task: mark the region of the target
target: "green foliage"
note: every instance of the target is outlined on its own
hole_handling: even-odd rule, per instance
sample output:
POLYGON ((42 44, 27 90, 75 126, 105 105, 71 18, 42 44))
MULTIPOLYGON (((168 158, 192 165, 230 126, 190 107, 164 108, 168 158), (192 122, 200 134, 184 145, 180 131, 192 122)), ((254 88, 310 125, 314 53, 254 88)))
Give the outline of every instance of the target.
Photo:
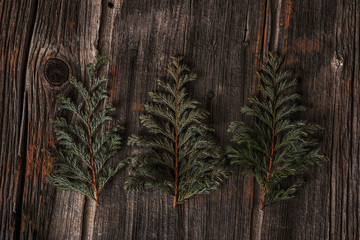
POLYGON ((172 62, 167 69, 173 80, 168 81, 158 79, 159 84, 165 91, 149 92, 153 102, 145 105, 146 114, 140 115, 141 122, 148 130, 147 134, 140 136, 133 135, 129 139, 128 144, 143 148, 142 152, 132 157, 130 165, 133 174, 127 180, 124 187, 128 190, 144 190, 150 188, 159 189, 174 197, 174 208, 178 204, 196 194, 205 194, 219 186, 228 176, 228 171, 224 164, 222 149, 216 144, 212 129, 202 122, 208 117, 209 113, 200 108, 198 102, 189 98, 184 85, 197 79, 197 75, 191 72, 187 66, 181 63, 182 58, 172 58, 172 62))
POLYGON ((305 111, 304 107, 297 104, 296 101, 300 99, 300 95, 295 93, 290 93, 290 88, 296 86, 297 82, 291 71, 281 71, 280 67, 283 59, 275 54, 269 54, 269 59, 261 68, 257 74, 260 79, 259 84, 259 89, 263 97, 258 97, 254 96, 249 98, 250 106, 246 106, 242 108, 242 112, 249 116, 255 117, 256 121, 248 124, 240 121, 232 122, 229 128, 229 132, 233 133, 233 141, 238 144, 234 147, 228 146, 227 151, 232 163, 241 165, 244 172, 252 174, 260 185, 262 189, 261 209, 275 201, 291 199, 304 182, 301 178, 288 188, 283 186, 284 180, 291 176, 301 173, 309 166, 315 164, 319 165, 326 158, 319 154, 318 141, 313 135, 321 127, 304 121, 294 121, 289 118, 291 115, 300 111, 305 111))
POLYGON ((125 165, 124 160, 114 167, 110 167, 106 166, 106 162, 117 153, 120 148, 121 138, 119 134, 120 127, 104 128, 105 123, 113 119, 108 115, 114 109, 108 101, 108 97, 105 84, 108 79, 104 76, 98 76, 97 72, 104 63, 104 57, 97 57, 95 65, 90 64, 86 66, 89 79, 89 86, 86 87, 74 78, 70 79, 70 83, 74 86, 81 96, 81 100, 75 103, 72 99, 63 97, 63 96, 58 97, 59 111, 64 110, 71 113, 73 117, 73 121, 69 121, 62 117, 56 118, 53 122, 56 140, 55 144, 48 149, 51 158, 54 159, 53 166, 53 172, 48 178, 48 182, 61 189, 78 191, 90 198, 94 199, 98 204, 98 194, 109 180, 125 165))

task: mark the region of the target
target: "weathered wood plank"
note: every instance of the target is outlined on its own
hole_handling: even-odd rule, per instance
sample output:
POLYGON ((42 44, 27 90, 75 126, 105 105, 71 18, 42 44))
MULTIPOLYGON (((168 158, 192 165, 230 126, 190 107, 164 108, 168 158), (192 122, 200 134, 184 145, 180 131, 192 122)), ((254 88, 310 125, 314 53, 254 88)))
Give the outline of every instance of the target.
POLYGON ((54 119, 56 108, 56 94, 70 95, 74 94, 67 79, 71 75, 85 82, 85 65, 94 60, 94 56, 98 54, 97 46, 101 15, 101 1, 40 1, 37 4, 36 17, 34 25, 34 32, 32 36, 26 74, 26 105, 27 117, 26 121, 27 129, 27 141, 26 170, 23 197, 23 207, 21 223, 21 235, 26 239, 36 236, 40 239, 80 239, 82 234, 84 203, 84 197, 77 193, 61 191, 56 191, 54 187, 47 184, 45 180, 51 169, 51 160, 41 151, 50 145, 53 140, 50 119, 54 119), (54 59, 52 64, 46 64, 50 59, 54 59), (61 84, 62 79, 66 81, 61 84), (55 81, 56 85, 50 83, 55 81))
MULTIPOLYGON (((122 67, 117 70, 123 73, 115 83, 114 89, 119 89, 119 102, 126 102, 126 107, 141 111, 141 105, 145 100, 144 93, 155 87, 148 76, 161 76, 164 70, 152 65, 165 65, 170 54, 185 54, 193 67, 199 66, 200 78, 206 79, 205 83, 200 81, 192 86, 196 95, 213 113, 211 121, 219 132, 220 139, 225 143, 228 136, 224 134, 230 121, 241 117, 240 108, 244 103, 247 96, 252 94, 256 88, 255 70, 262 61, 263 54, 268 50, 277 50, 288 55, 286 64, 295 69, 301 80, 300 85, 304 104, 309 105, 309 113, 302 116, 325 126, 332 126, 334 132, 341 123, 330 123, 331 115, 339 115, 338 111, 348 113, 349 109, 342 110, 332 108, 333 96, 330 89, 337 89, 339 85, 329 85, 328 78, 332 77, 332 61, 335 52, 334 40, 338 37, 331 33, 344 16, 358 13, 359 9, 340 7, 340 2, 321 3, 282 1, 263 1, 259 3, 248 3, 249 18, 242 11, 241 5, 233 6, 231 2, 182 2, 176 7, 164 1, 157 4, 146 3, 140 6, 133 2, 131 6, 136 10, 128 9, 126 2, 121 5, 122 21, 118 20, 113 30, 117 32, 113 45, 116 49, 114 65, 120 61, 122 67), (239 38, 249 42, 251 51, 243 49, 246 43, 240 43, 239 38), (123 83, 130 78, 135 78, 135 83, 123 83), (178 15, 182 17, 184 24, 179 23, 178 15), (346 9, 350 9, 348 14, 341 16, 346 9), (167 29, 164 34, 161 29, 163 25, 167 29), (233 20, 231 14, 241 20, 233 20), (169 10, 173 14, 164 14, 169 10), (236 28, 241 29, 237 34, 236 28)), ((141 238, 147 236, 174 238, 180 234, 183 238, 202 239, 232 239, 239 236, 251 238, 257 235, 256 229, 257 207, 252 207, 258 200, 257 194, 253 197, 254 188, 252 179, 245 178, 236 173, 222 189, 207 197, 197 197, 186 204, 179 215, 168 206, 158 208, 159 204, 169 201, 166 196, 159 197, 148 193, 142 194, 131 194, 127 202, 132 202, 130 219, 133 223, 127 223, 125 238, 141 238), (155 229, 151 232, 150 224, 161 221, 161 225, 166 224, 165 230, 155 229), (152 212, 155 207, 161 216, 166 211, 168 220, 159 220, 158 215, 152 212), (232 200, 225 197, 230 191, 238 193, 232 200), (161 235, 163 231, 169 231, 169 224, 173 224, 171 231, 161 235), (239 209, 243 212, 234 215, 234 209, 239 209), (225 230, 218 228, 223 222, 225 230), (243 199, 247 194, 251 199, 243 199)), ((358 236, 357 231, 358 214, 356 210, 348 210, 351 215, 351 223, 347 223, 346 214, 338 212, 342 207, 331 206, 329 197, 332 191, 329 167, 335 160, 335 156, 330 156, 330 162, 305 174, 308 183, 296 199, 292 201, 279 203, 267 209, 264 218, 264 224, 261 231, 263 239, 306 239, 329 238, 342 232, 341 238, 358 236), (344 216, 341 226, 337 223, 339 214, 344 216), (341 228, 348 228, 344 233, 341 228)), ((330 142, 341 143, 328 131, 324 131, 324 152, 331 152, 330 142)), ((358 144, 351 146, 350 142, 345 142, 349 149, 353 149, 352 157, 353 164, 357 170, 358 144)), ((346 185, 347 180, 341 174, 345 166, 332 167, 333 174, 346 185)), ((351 201, 352 209, 357 209, 357 197, 351 200, 344 196, 344 202, 351 201)), ((348 31, 341 39, 354 40, 348 31)), ((136 116, 125 117, 130 122, 136 121, 136 116)), ((353 179, 351 184, 353 189, 359 188, 353 179)), ((347 132, 356 141, 352 132, 357 129, 353 126, 353 130, 347 132)), ((358 173, 352 169, 354 179, 358 179, 358 173)), ((355 16, 350 22, 356 27, 355 16)), ((137 125, 133 130, 138 131, 141 127, 137 125)), ((332 201, 340 201, 334 195, 332 201)), ((354 81, 348 78, 349 83, 354 81)))
MULTIPOLYGON (((174 4, 170 1, 123 1, 115 5, 116 11, 110 67, 112 79, 112 97, 114 104, 120 107, 117 116, 126 127, 126 136, 142 130, 138 118, 141 113, 143 103, 148 100, 147 92, 156 88, 156 78, 166 75, 165 68, 169 61, 171 55, 186 55, 185 61, 199 74, 199 81, 191 86, 191 92, 212 114, 210 121, 215 127, 220 141, 227 144, 227 127, 232 119, 240 118, 240 107, 248 96, 257 88, 253 81, 258 61, 256 41, 262 42, 262 24, 257 21, 264 6, 258 2, 246 3, 245 8, 240 2, 226 1, 184 1, 174 4), (234 102, 238 107, 234 112, 228 102, 234 102)), ((107 206, 97 214, 99 239, 114 236, 124 239, 247 239, 251 232, 251 216, 253 179, 236 174, 220 189, 208 196, 198 196, 188 201, 177 210, 172 209, 170 197, 159 192, 133 193, 125 195, 122 188, 125 177, 124 172, 114 184, 116 188, 107 190, 105 194, 113 196, 119 191, 118 196, 126 206, 115 206, 110 202, 104 200, 104 204, 111 204, 111 214, 106 214, 107 206), (119 224, 107 224, 114 221, 119 224)))
MULTIPOLYGON (((109 66, 102 71, 108 71, 111 100, 117 108, 116 119, 125 127, 124 138, 142 130, 138 117, 143 110, 143 104, 149 100, 147 92, 156 89, 156 78, 166 75, 165 67, 171 55, 185 55, 185 60, 199 76, 199 80, 191 86, 191 95, 197 98, 211 114, 210 122, 215 128, 221 145, 229 144, 227 128, 231 121, 243 118, 240 109, 246 102, 247 97, 255 93, 257 82, 255 74, 267 50, 275 50, 286 55, 286 66, 294 69, 300 80, 299 90, 302 94, 302 103, 309 107, 309 112, 298 116, 323 125, 323 150, 329 157, 329 162, 304 174, 307 183, 294 200, 277 203, 265 209, 262 227, 257 224, 259 195, 257 185, 250 176, 242 176, 236 167, 232 176, 220 189, 206 196, 196 196, 174 211, 170 197, 157 191, 142 193, 125 193, 122 187, 128 172, 122 171, 106 188, 101 196, 101 204, 96 210, 93 239, 257 239, 358 239, 360 235, 359 220, 360 214, 359 115, 359 24, 360 10, 357 1, 332 0, 328 1, 254 0, 243 1, 221 0, 184 0, 176 2, 168 0, 66 1, 39 0, 35 1, 0 1, 1 33, 0 82, 0 127, 0 212, 1 222, 0 239, 18 238, 29 239, 79 239, 88 234, 82 219, 95 209, 84 210, 85 202, 83 197, 75 193, 59 191, 45 183, 45 179, 50 170, 51 162, 41 151, 53 141, 49 119, 54 117, 56 108, 55 97, 57 93, 74 94, 68 83, 55 86, 46 81, 45 75, 50 73, 52 81, 61 81, 65 70, 69 68, 69 75, 85 78, 84 67, 98 52, 109 57, 109 66), (61 59, 64 64, 45 64, 49 58, 61 59)), ((111 161, 119 161, 137 150, 126 147, 111 161)))
POLYGON ((31 9, 35 6, 35 1, 6 1, 0 1, 0 95, 0 189, 0 239, 15 239, 19 237, 19 233, 21 213, 23 180, 24 167, 23 166, 24 146, 23 142, 25 133, 21 129, 21 125, 22 119, 26 117, 23 113, 26 63, 30 42, 30 37, 32 33, 33 16, 34 12, 27 9, 31 9))
POLYGON ((320 134, 323 140, 322 147, 324 153, 329 157, 329 161, 321 167, 312 169, 303 175, 307 183, 294 200, 279 203, 268 208, 264 217, 263 235, 262 239, 359 239, 359 139, 358 135, 359 121, 357 117, 359 94, 359 64, 358 60, 359 38, 356 34, 359 30, 359 6, 353 1, 335 1, 279 1, 273 2, 270 12, 276 14, 276 7, 281 6, 279 23, 280 27, 278 31, 273 25, 269 26, 269 49, 277 49, 287 56, 286 63, 287 67, 294 69, 300 83, 299 90, 302 95, 302 103, 308 107, 308 112, 300 116, 324 126, 324 131, 320 134))
MULTIPOLYGON (((359 41, 354 32, 358 31, 359 25, 358 21, 359 9, 354 1, 329 1, 325 2, 301 1, 286 2, 284 21, 284 27, 289 26, 283 37, 283 48, 288 56, 288 64, 294 68, 300 79, 300 88, 303 95, 302 102, 309 107, 309 112, 303 115, 311 120, 324 126, 325 128, 322 134, 323 142, 323 151, 329 156, 329 162, 322 167, 313 170, 305 174, 308 183, 296 199, 286 204, 282 203, 281 208, 287 205, 281 225, 293 231, 278 232, 279 238, 310 239, 357 239, 359 235, 358 209, 359 169, 358 161, 359 157, 358 152, 359 148, 358 137, 354 137, 360 124, 353 114, 357 108, 354 102, 360 98, 354 94, 359 91, 358 80, 359 63, 357 62, 359 41), (291 209, 296 209, 295 218, 291 209), (291 15, 288 22, 287 14, 291 15)), ((274 210, 273 215, 281 219, 281 212, 274 210)), ((273 232, 277 229, 273 225, 268 231, 273 232)), ((268 239, 273 239, 272 233, 268 239)))

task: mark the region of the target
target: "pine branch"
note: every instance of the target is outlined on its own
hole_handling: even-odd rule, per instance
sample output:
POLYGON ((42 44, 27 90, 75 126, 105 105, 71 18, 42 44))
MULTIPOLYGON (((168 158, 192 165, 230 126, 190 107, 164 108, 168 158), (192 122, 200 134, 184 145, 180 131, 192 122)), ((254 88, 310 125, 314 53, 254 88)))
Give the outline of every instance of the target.
POLYGON ((255 117, 258 121, 251 124, 247 124, 240 121, 230 123, 229 132, 233 133, 233 141, 237 143, 236 147, 227 146, 227 153, 233 164, 238 164, 243 167, 243 172, 253 174, 262 189, 261 204, 261 211, 266 206, 279 200, 284 200, 291 199, 303 183, 302 179, 298 177, 298 181, 290 187, 284 189, 283 185, 283 181, 290 176, 299 174, 306 170, 309 165, 318 165, 327 158, 319 153, 319 143, 317 139, 312 136, 320 129, 320 126, 302 121, 295 121, 288 118, 295 113, 306 110, 305 107, 299 105, 295 102, 300 99, 300 95, 289 93, 289 89, 296 86, 297 82, 290 71, 284 71, 280 70, 282 58, 275 54, 269 53, 269 59, 261 68, 257 74, 260 79, 259 84, 259 89, 262 94, 260 98, 254 96, 249 98, 250 106, 246 106, 242 108, 242 112, 249 116, 255 117))
POLYGON ((55 144, 48 149, 50 157, 54 159, 52 174, 48 178, 48 182, 61 189, 78 191, 99 203, 98 195, 108 181, 125 165, 125 161, 120 162, 115 168, 105 167, 108 160, 117 153, 120 148, 121 140, 119 133, 121 127, 117 126, 107 130, 103 127, 105 123, 113 119, 108 114, 115 109, 107 101, 106 80, 108 79, 104 76, 98 76, 97 72, 104 63, 104 57, 97 57, 95 65, 89 64, 87 67, 89 82, 87 86, 73 78, 69 80, 81 96, 80 102, 76 103, 71 99, 62 96, 58 97, 59 111, 64 110, 71 113, 73 117, 73 122, 68 121, 64 118, 56 118, 53 122, 56 140, 55 144))
POLYGON ((124 187, 128 190, 144 190, 150 188, 160 189, 166 193, 173 196, 173 208, 195 194, 205 194, 216 188, 228 177, 229 172, 225 165, 221 148, 217 146, 212 129, 207 126, 203 122, 209 114, 198 106, 198 102, 189 98, 185 86, 189 82, 196 80, 197 76, 185 65, 181 63, 182 58, 173 58, 167 70, 172 78, 168 81, 160 79, 158 83, 165 91, 148 93, 154 102, 145 105, 145 113, 140 117, 141 123, 148 129, 148 134, 141 136, 132 135, 129 139, 128 144, 143 148, 143 152, 132 157, 130 167, 133 174, 127 180, 124 187))

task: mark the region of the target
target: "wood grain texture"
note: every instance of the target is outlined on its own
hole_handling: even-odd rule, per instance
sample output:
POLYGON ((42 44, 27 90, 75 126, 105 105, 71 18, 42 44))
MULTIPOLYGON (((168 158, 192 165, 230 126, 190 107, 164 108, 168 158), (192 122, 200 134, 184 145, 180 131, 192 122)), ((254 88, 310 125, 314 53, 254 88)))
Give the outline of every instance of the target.
MULTIPOLYGON (((55 86, 46 81, 45 63, 51 58, 64 60, 69 69, 69 74, 85 80, 85 66, 98 53, 108 56, 109 63, 101 72, 108 73, 111 102, 117 107, 116 121, 125 127, 123 138, 143 130, 139 120, 144 103, 150 100, 146 93, 157 88, 156 78, 166 76, 166 67, 172 55, 185 55, 185 61, 199 76, 199 80, 190 85, 190 94, 212 113, 208 121, 214 126, 221 145, 229 144, 228 124, 235 120, 252 121, 241 114, 240 109, 257 90, 256 72, 268 50, 274 50, 286 56, 285 66, 294 70, 299 79, 298 91, 302 94, 302 104, 308 106, 308 112, 298 116, 322 125, 325 129, 318 135, 323 139, 322 150, 330 159, 322 167, 312 168, 304 174, 307 183, 293 200, 276 203, 266 208, 262 217, 259 213, 260 191, 253 177, 241 175, 239 168, 234 168, 232 176, 220 189, 208 195, 193 197, 174 210, 171 197, 157 191, 148 191, 144 193, 124 192, 123 185, 128 173, 122 170, 100 195, 101 205, 91 210, 95 215, 95 225, 88 231, 93 239, 301 239, 360 239, 360 165, 359 112, 360 90, 359 82, 360 6, 355 0, 304 0, 300 1, 282 0, 248 0, 244 1, 224 0, 142 0, 86 1, 44 0, 10 1, 0 0, 1 37, 0 42, 0 93, 0 207, 0 239, 83 239, 88 232, 84 227, 84 218, 89 212, 85 198, 76 193, 60 191, 47 184, 45 180, 51 169, 51 160, 41 151, 53 141, 50 121, 56 114, 55 96, 60 93, 71 97, 75 93, 68 83, 55 86), (256 223, 263 217, 262 227, 256 223)), ((117 162, 138 150, 125 146, 112 161, 117 162)))
POLYGON ((34 1, 29 1, 15 2, 3 0, 0 4, 0 95, 0 190, 0 239, 8 239, 19 238, 19 232, 21 215, 22 195, 24 172, 24 157, 26 149, 23 143, 25 134, 21 127, 22 119, 26 117, 23 112, 25 80, 25 74, 27 58, 29 50, 30 37, 32 33, 33 15, 33 11, 26 11, 34 6, 34 1))
MULTIPOLYGON (((42 150, 47 147, 53 142, 50 120, 55 117, 56 107, 56 95, 60 93, 71 97, 74 93, 68 81, 57 87, 46 81, 45 63, 51 58, 60 59, 68 65, 69 73, 81 80, 85 80, 85 65, 93 60, 97 52, 98 31, 100 24, 101 4, 91 1, 38 1, 35 7, 36 14, 26 69, 25 90, 26 106, 24 106, 26 114, 25 125, 27 140, 27 148, 26 152, 22 207, 21 226, 20 233, 23 238, 28 239, 38 238, 43 239, 80 239, 82 232, 82 226, 84 203, 84 197, 76 193, 71 192, 57 191, 51 186, 46 183, 46 176, 51 172, 51 161, 42 150)), ((54 67, 52 77, 64 74, 61 69, 54 67)))

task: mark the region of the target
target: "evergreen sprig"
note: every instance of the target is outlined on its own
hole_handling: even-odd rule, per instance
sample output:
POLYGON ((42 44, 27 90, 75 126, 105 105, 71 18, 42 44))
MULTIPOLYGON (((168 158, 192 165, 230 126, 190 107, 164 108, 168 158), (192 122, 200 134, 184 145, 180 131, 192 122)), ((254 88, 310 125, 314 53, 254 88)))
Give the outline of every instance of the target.
POLYGON ((158 83, 165 91, 149 92, 153 102, 144 105, 146 113, 140 116, 141 122, 148 130, 147 135, 138 136, 134 135, 129 138, 128 145, 134 145, 144 149, 140 154, 132 156, 130 166, 133 173, 126 181, 125 186, 126 190, 144 190, 150 188, 160 189, 173 197, 173 208, 195 194, 205 194, 219 186, 228 176, 228 171, 224 164, 222 149, 216 144, 212 129, 203 123, 209 113, 199 107, 199 102, 189 98, 185 85, 197 79, 197 75, 191 72, 187 66, 181 63, 182 58, 172 57, 172 62, 167 69, 173 80, 167 81, 159 79, 158 83))
POLYGON ((48 178, 48 182, 61 189, 68 190, 74 190, 83 194, 99 203, 98 195, 108 181, 126 164, 123 160, 114 167, 110 167, 106 166, 106 162, 120 150, 121 138, 119 134, 120 126, 115 126, 111 128, 103 128, 106 122, 113 120, 109 113, 114 110, 111 104, 107 101, 108 97, 106 89, 107 76, 98 76, 98 70, 105 62, 103 57, 98 56, 94 65, 92 64, 87 65, 87 72, 89 79, 89 85, 85 86, 74 78, 70 78, 70 82, 75 88, 81 97, 80 102, 74 102, 74 100, 60 96, 57 99, 59 106, 58 111, 65 110, 72 114, 73 120, 69 121, 62 117, 59 117, 52 121, 54 126, 55 138, 55 144, 48 149, 51 158, 54 159, 52 173, 48 178))
POLYGON ((246 106, 242 108, 242 112, 249 116, 255 117, 256 121, 249 123, 245 123, 241 121, 232 122, 228 131, 233 133, 233 141, 237 143, 236 147, 228 146, 227 149, 228 155, 232 163, 241 165, 245 173, 251 173, 256 179, 262 189, 261 206, 261 211, 265 206, 277 201, 291 199, 303 183, 302 177, 297 177, 298 180, 289 187, 283 187, 284 180, 290 176, 299 174, 306 170, 308 166, 316 164, 318 165, 326 158, 319 153, 319 141, 314 137, 314 133, 321 128, 319 126, 305 121, 289 119, 291 115, 300 111, 306 111, 304 107, 297 104, 296 101, 300 99, 300 95, 295 93, 290 93, 291 88, 297 85, 297 81, 293 76, 292 71, 283 71, 280 69, 283 59, 275 54, 270 53, 268 61, 262 65, 261 69, 257 74, 260 79, 258 87, 261 93, 261 97, 254 96, 249 98, 250 106, 246 106))

